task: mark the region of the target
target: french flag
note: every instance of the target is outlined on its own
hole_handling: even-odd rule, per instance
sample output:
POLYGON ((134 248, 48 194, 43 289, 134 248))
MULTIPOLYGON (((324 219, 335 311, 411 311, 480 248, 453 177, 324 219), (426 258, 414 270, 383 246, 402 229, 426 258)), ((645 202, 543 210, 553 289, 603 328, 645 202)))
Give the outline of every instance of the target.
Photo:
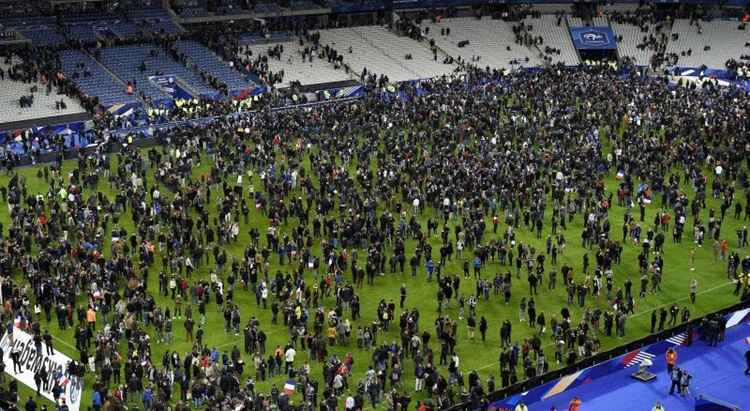
POLYGON ((285 395, 289 396, 293 395, 296 391, 296 384, 294 380, 288 380, 284 385, 283 390, 285 394, 285 395))

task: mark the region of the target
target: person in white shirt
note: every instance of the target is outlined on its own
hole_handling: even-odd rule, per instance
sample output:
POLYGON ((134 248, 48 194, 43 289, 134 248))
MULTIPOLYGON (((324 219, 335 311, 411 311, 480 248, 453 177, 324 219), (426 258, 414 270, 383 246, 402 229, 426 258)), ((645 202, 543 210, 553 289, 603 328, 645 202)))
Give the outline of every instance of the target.
POLYGON ((353 411, 355 407, 355 400, 352 396, 348 396, 346 399, 345 404, 345 410, 348 411, 353 411))
POLYGON ((295 356, 296 356, 296 351, 293 347, 289 347, 286 351, 284 355, 285 357, 285 373, 289 374, 288 373, 290 368, 292 368, 295 356))

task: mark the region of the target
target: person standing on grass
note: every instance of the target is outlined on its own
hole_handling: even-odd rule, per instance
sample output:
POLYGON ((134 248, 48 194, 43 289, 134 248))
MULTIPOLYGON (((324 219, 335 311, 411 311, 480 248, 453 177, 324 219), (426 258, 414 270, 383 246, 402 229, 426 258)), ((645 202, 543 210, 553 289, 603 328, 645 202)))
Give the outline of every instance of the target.
POLYGON ((659 315, 659 320, 658 331, 663 331, 666 319, 667 319, 668 313, 666 309, 662 307, 660 310, 659 315))
POLYGON ((696 247, 694 246, 690 249, 689 253, 690 267, 690 271, 695 271, 695 261, 696 247))
POLYGON ((469 315, 467 319, 467 323, 468 335, 469 339, 473 341, 474 340, 476 324, 476 321, 474 317, 475 316, 469 315))
POLYGON ((186 338, 187 342, 192 343, 193 341, 193 336, 194 320, 190 317, 188 317, 184 322, 184 326, 186 333, 186 338))
POLYGON ((483 315, 480 320, 479 330, 480 330, 481 337, 483 342, 486 340, 486 333, 488 329, 488 323, 485 317, 483 315))
POLYGON ((697 291, 698 285, 697 279, 693 279, 691 280, 690 289, 690 300, 692 304, 695 304, 697 291))
POLYGON ((289 346, 286 350, 284 354, 285 362, 285 373, 289 374, 289 370, 293 368, 293 364, 295 359, 296 354, 296 350, 291 346, 289 346))
POLYGON ((678 315, 680 311, 679 306, 676 304, 672 304, 669 311, 670 314, 670 318, 669 325, 673 327, 677 324, 678 316, 678 315))

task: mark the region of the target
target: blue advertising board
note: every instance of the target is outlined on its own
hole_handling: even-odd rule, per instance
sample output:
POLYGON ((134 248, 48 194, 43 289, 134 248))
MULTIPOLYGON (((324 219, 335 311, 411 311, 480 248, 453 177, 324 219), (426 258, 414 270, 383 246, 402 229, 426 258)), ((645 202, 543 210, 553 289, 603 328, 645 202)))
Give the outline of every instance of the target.
POLYGON ((610 27, 571 27, 570 30, 574 48, 582 50, 608 50, 617 48, 616 40, 613 31, 610 27))

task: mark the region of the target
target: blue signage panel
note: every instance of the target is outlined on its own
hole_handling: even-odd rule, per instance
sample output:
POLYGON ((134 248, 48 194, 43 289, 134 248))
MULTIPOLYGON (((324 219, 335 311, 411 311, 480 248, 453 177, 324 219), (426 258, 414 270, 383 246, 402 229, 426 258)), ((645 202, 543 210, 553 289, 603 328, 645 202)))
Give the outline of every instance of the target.
POLYGON ((616 40, 613 32, 610 27, 571 27, 570 30, 573 44, 576 49, 591 50, 599 50, 616 49, 617 47, 616 40))

